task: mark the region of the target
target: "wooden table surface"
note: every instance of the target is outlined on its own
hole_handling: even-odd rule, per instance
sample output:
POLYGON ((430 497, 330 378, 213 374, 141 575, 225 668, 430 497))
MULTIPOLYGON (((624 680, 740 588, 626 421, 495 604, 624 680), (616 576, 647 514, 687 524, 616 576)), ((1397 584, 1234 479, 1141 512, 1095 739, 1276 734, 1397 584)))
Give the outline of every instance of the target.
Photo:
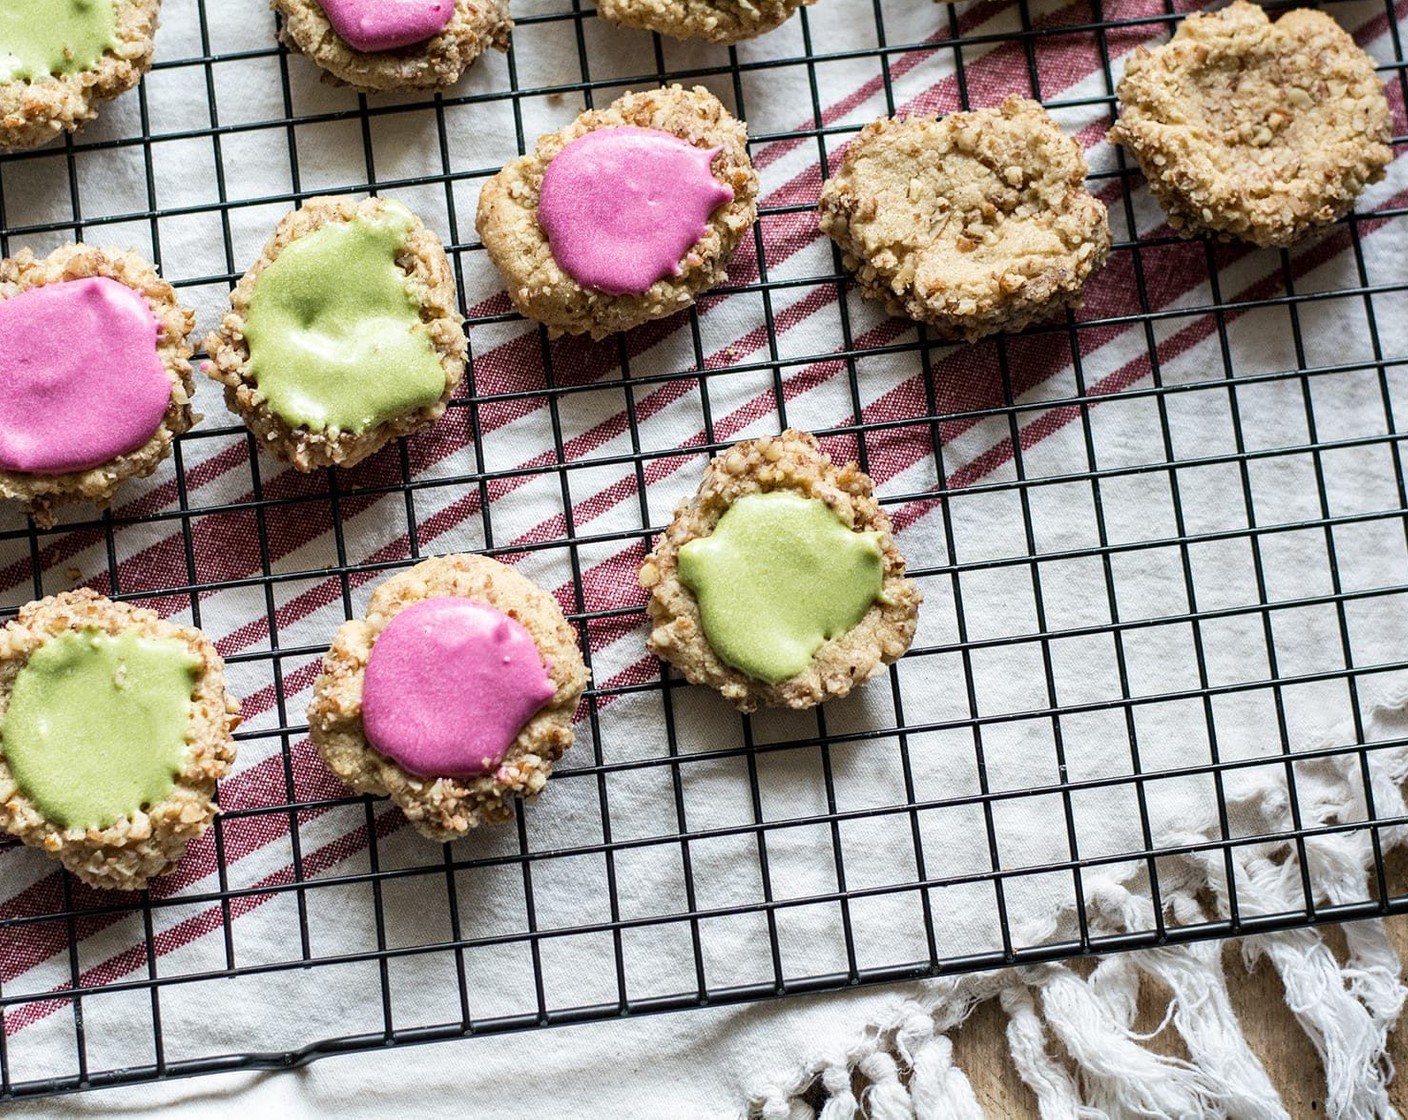
MULTIPOLYGON (((1251 1046, 1263 1062, 1290 1115, 1295 1118, 1324 1116, 1324 1078, 1315 1050, 1285 1005, 1281 984, 1273 966, 1263 958, 1249 975, 1242 963, 1240 948, 1235 942, 1225 946, 1223 962, 1233 1003, 1251 1046)), ((991 1117, 1018 1120, 1037 1116, 1035 1098, 1016 1075, 1007 1053, 1004 1035, 1007 1019, 995 1001, 980 1006, 966 1024, 953 1034, 956 1064, 968 1075, 980 1102, 991 1117)), ((1389 1054, 1401 1075, 1389 1092, 1397 1109, 1408 1112, 1408 1031, 1398 1030, 1390 1038, 1389 1054)), ((1154 1031, 1164 1019, 1168 995, 1146 979, 1136 1029, 1142 1032, 1154 1031)), ((1176 1030, 1170 1025, 1146 1045, 1161 1052, 1186 1056, 1176 1030)), ((1387 919, 1390 936, 1401 957, 1408 961, 1408 916, 1387 919)), ((1408 886, 1408 858, 1399 856, 1389 859, 1390 882, 1408 886)), ((1325 938, 1338 954, 1343 952, 1343 938, 1338 928, 1326 927, 1325 938)))

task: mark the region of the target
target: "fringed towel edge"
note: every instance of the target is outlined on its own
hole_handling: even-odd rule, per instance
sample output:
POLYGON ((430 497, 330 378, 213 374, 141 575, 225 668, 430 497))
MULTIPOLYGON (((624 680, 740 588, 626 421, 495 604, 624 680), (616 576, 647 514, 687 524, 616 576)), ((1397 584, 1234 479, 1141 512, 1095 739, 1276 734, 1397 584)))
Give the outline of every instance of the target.
MULTIPOLYGON (((980 1003, 996 998, 1007 1016, 1006 1041, 1015 1070, 1035 1096, 1041 1120, 1121 1120, 1132 1117, 1287 1120, 1289 1114, 1238 1023, 1228 994, 1221 941, 1206 941, 1099 957, 1087 976, 1061 963, 934 981, 922 998, 905 1003, 888 1021, 871 1025, 847 1052, 814 1059, 781 1082, 759 1089, 748 1112, 758 1120, 972 1120, 984 1116, 968 1077, 954 1063, 950 1035, 980 1003), (1171 994, 1167 1020, 1183 1039, 1187 1060, 1154 1053, 1132 1027, 1143 978, 1158 980, 1171 994), (819 1113, 808 1101, 819 1083, 827 1098, 819 1113), (1063 1057, 1053 1056, 1052 1040, 1060 1041, 1063 1057)), ((1288 1006, 1318 1053, 1326 1075, 1326 1120, 1398 1117, 1387 1092, 1394 1073, 1385 1049, 1407 995, 1399 959, 1380 920, 1345 925, 1346 959, 1339 962, 1316 927, 1245 937, 1241 945, 1246 968, 1268 958, 1281 978, 1288 1006)), ((1315 826, 1408 816, 1402 788, 1408 773, 1408 750, 1396 748, 1367 754, 1343 753, 1294 760, 1298 804, 1293 815, 1285 773, 1279 767, 1241 792, 1236 809, 1265 835, 1315 826)), ((1303 906, 1306 882, 1318 906, 1365 900, 1376 855, 1408 842, 1408 829, 1384 825, 1374 830, 1315 832, 1301 842, 1231 847, 1239 915, 1288 913, 1303 906)), ((1168 848, 1191 847, 1189 855, 1159 858, 1177 872, 1160 896, 1170 926, 1228 916, 1228 864, 1222 848, 1208 849, 1206 834, 1168 838, 1168 848)), ((1146 883, 1086 875, 1087 922, 1098 933, 1152 929, 1155 916, 1146 883)), ((1371 718, 1403 724, 1406 697, 1372 709, 1371 718)))

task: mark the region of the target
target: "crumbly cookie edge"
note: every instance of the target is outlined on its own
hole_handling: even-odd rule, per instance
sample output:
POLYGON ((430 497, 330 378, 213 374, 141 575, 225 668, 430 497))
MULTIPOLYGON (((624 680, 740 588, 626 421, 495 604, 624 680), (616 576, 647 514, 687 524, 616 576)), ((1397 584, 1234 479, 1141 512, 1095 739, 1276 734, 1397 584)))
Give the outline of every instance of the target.
POLYGON ((658 33, 682 40, 701 39, 718 45, 732 45, 764 35, 782 26, 802 7, 814 4, 814 0, 758 0, 745 4, 735 2, 730 9, 708 0, 598 0, 598 13, 601 18, 624 27, 658 33))

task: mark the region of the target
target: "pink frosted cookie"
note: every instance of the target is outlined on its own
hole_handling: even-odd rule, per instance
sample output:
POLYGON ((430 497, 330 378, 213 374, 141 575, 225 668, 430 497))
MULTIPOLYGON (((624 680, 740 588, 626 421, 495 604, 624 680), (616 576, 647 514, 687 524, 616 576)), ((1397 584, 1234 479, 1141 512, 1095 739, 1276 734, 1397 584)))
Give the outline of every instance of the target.
POLYGON ((0 496, 22 503, 42 526, 52 525, 55 506, 86 499, 104 509, 126 479, 150 475, 169 453, 173 439, 192 425, 190 347, 186 341, 195 316, 177 303, 174 290, 138 255, 72 244, 39 261, 28 250, 0 263, 0 496))
POLYGON ((734 191, 713 176, 712 163, 723 147, 701 148, 662 130, 623 126, 593 130, 571 142, 552 160, 543 176, 538 217, 557 264, 577 283, 615 296, 644 295, 655 282, 681 275, 688 251, 708 233, 708 221, 716 209, 734 200, 734 191), (603 198, 614 197, 616 205, 602 206, 603 198))
POLYGON ((336 32, 355 50, 364 53, 384 52, 426 42, 445 31, 454 14, 454 5, 450 0, 319 0, 324 12, 336 32))
POLYGON ((272 0, 283 19, 282 37, 290 47, 302 52, 336 80, 366 91, 433 89, 452 86, 487 48, 506 50, 511 27, 508 0, 272 0))
POLYGON ((458 555, 428 560, 386 582, 374 593, 365 619, 344 624, 325 658, 309 712, 310 736, 333 771, 358 793, 388 794, 420 832, 436 841, 458 838, 481 823, 511 820, 513 798, 539 794, 556 760, 572 743, 571 719, 588 678, 575 635, 553 598, 512 569, 484 556, 458 555))
POLYGON ((547 325, 551 333, 589 333, 597 339, 679 311, 726 278, 726 260, 755 220, 758 179, 747 154, 746 130, 707 89, 674 87, 624 95, 606 109, 588 111, 566 128, 539 138, 534 152, 511 163, 483 187, 476 226, 490 256, 504 277, 510 298, 523 315, 547 325))

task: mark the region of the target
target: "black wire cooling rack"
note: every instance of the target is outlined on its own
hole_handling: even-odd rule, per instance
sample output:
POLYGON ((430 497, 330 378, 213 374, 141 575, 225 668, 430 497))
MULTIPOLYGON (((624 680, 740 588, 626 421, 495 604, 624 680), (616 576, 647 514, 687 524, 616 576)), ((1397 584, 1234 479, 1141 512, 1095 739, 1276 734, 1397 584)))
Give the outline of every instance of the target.
MULTIPOLYGON (((769 203, 731 284, 701 305, 747 300, 755 346, 719 348, 704 313, 598 345, 550 341, 513 316, 473 231, 472 190, 535 138, 539 111, 562 121, 633 86, 706 81, 752 126, 752 151, 807 145, 821 166, 865 122, 837 109, 836 66, 872 62, 875 116, 905 106, 901 77, 923 60, 945 67, 949 91, 927 109, 967 108, 1019 92, 1103 128, 1114 116, 1112 56, 1171 29, 1188 5, 1112 0, 931 5, 925 0, 822 0, 758 48, 687 48, 647 36, 655 66, 621 74, 601 46, 602 26, 584 0, 518 1, 514 52, 479 64, 494 79, 433 98, 369 98, 317 89, 309 64, 277 48, 273 16, 250 14, 242 43, 223 24, 239 6, 167 0, 167 12, 194 10, 195 39, 160 57, 141 91, 61 149, 0 158, 0 242, 6 254, 71 239, 143 241, 180 290, 213 309, 283 211, 313 194, 385 191, 437 204, 464 299, 475 362, 438 435, 413 436, 354 471, 292 477, 270 463, 216 402, 146 499, 139 484, 109 514, 43 531, 17 520, 0 524, 0 566, 12 575, 2 611, 80 582, 208 624, 232 602, 263 639, 226 649, 234 688, 267 711, 238 734, 263 776, 216 824, 210 878, 121 897, 94 892, 13 846, 0 892, 0 1099, 240 1069, 285 1068, 337 1053, 726 1004, 1408 911, 1408 892, 1388 881, 1379 837, 1404 818, 1376 815, 1368 778, 1373 752, 1405 743, 1368 737, 1360 685, 1408 662, 1355 659, 1363 610, 1389 612, 1408 591, 1408 555, 1367 587, 1352 575, 1361 550, 1404 549, 1408 512, 1395 412, 1408 355, 1393 329, 1408 314, 1408 206, 1400 195, 1348 217, 1311 248, 1261 253, 1256 282, 1237 279, 1249 250, 1172 237, 1118 153, 1091 174, 1115 225, 1111 295, 1054 323, 969 349, 942 345, 859 304, 826 243, 820 269, 789 267, 777 244, 811 237, 817 176, 796 200, 769 203), (295 598, 355 618, 369 583, 425 554, 469 547, 570 575, 569 615, 589 647, 644 631, 640 596, 593 594, 587 587, 603 556, 638 557, 670 511, 656 494, 665 465, 689 462, 671 499, 691 488, 703 458, 735 438, 716 424, 728 386, 751 378, 779 423, 808 419, 792 390, 806 370, 834 389, 842 422, 816 425, 829 446, 874 471, 906 447, 917 470, 880 489, 889 508, 934 507, 929 548, 908 546, 938 628, 866 692, 875 702, 859 724, 832 706, 774 731, 710 708, 716 739, 683 743, 681 705, 703 701, 654 664, 614 672, 598 658, 573 754, 538 805, 494 837, 387 853, 400 818, 379 801, 350 797, 308 765, 301 700, 333 626, 301 626, 295 598), (196 986, 222 1005, 258 997, 260 979, 297 975, 312 1009, 324 977, 352 968, 372 1025, 191 1053, 172 1025, 174 1001, 196 986), (1330 904, 1311 895, 1287 912, 1240 912, 1231 852, 1270 839, 1293 845, 1336 832, 1369 834, 1376 862, 1364 898, 1330 904), (1356 759, 1368 808, 1362 820, 1303 822, 1291 755, 1298 698, 1355 730, 1296 759, 1356 759), (1229 916, 1190 925, 1167 923, 1159 903, 1162 859, 1195 849, 1227 857, 1229 916), (1083 905, 1088 872, 1135 864, 1156 904, 1150 929, 1092 930, 1083 905), (1224 788, 1239 772, 1269 765, 1287 776, 1294 827, 1272 836, 1236 833, 1224 788), (1160 782, 1205 781, 1221 835, 1182 847, 1155 839, 1160 782), (1041 801, 1065 824, 1067 857, 1028 865, 1000 845, 1000 815, 1041 801), (560 1006, 545 959, 559 942, 599 938, 602 998, 560 1006), (682 898, 645 917, 623 902, 623 864, 645 852, 679 859, 682 898), (742 841, 758 898, 717 906, 701 893, 702 850, 720 837, 742 841), (751 810, 741 822, 700 826, 687 789, 693 767, 729 765, 751 810), (734 978, 707 957, 713 921, 758 920, 769 963, 763 976, 734 978), (1016 932, 1015 899, 1030 879, 1062 882, 1073 932, 1031 940, 1016 932), (775 856, 784 834, 805 825, 834 865, 834 885, 794 895, 775 856), (835 968, 799 973, 790 966, 789 916, 820 906, 834 911, 835 968), (1077 826, 1082 795, 1123 790, 1139 842, 1109 850, 1077 826), (927 813, 962 810, 987 845, 983 866, 951 868, 923 832, 927 813), (780 755, 812 759, 816 800, 792 815, 774 813, 759 770, 780 755), (1062 642, 1098 640, 1113 658, 1118 694, 1086 698, 1068 687, 1062 642), (636 931, 674 929, 688 984, 652 991, 628 942, 636 931), (991 654, 1030 654, 1036 699, 995 707, 974 683, 991 654), (938 735, 962 736, 973 770, 963 791, 921 786, 912 763, 938 735), (902 877, 876 886, 859 874, 846 830, 865 821, 889 824, 902 877), (898 957, 875 955, 854 932, 865 903, 913 898, 898 957), (984 943, 947 941, 944 891, 983 890, 999 920, 984 943), (883 750, 897 789, 889 804, 848 805, 843 770, 861 749, 883 750), (622 779, 658 780, 674 813, 645 835, 621 835, 622 779), (602 869, 599 913, 555 916, 544 888, 587 859, 602 869), (688 448, 660 440, 641 403, 664 388, 695 408, 704 437, 688 448), (286 137, 288 191, 242 194, 250 137, 286 137), (1049 547, 1043 493, 1084 492, 1092 515, 1088 543, 1049 547), (525 953, 519 1005, 481 1007, 482 954, 504 948, 525 953), (1203 741, 1180 762, 1156 761, 1144 716, 1181 705, 1203 741), (1180 414, 1189 401, 1216 398, 1227 409, 1224 450, 1181 451, 1180 414), (1260 470, 1291 460, 1305 465, 1300 512, 1262 522, 1260 470), (408 1013, 398 977, 407 962, 443 962, 449 1010, 408 1013), (1134 662, 1141 637, 1159 626, 1187 635, 1187 664, 1149 683, 1134 662), (1008 729, 1038 721, 1049 779, 1004 782, 1008 729), (502 463, 485 451, 489 426, 536 409, 551 437, 502 463), (1267 661, 1230 680, 1216 662, 1217 629, 1231 624, 1263 633, 1267 661), (1290 538, 1322 548, 1327 580, 1281 592, 1278 546, 1290 538), (892 413, 875 407, 866 382, 878 368, 922 374, 921 405, 892 413), (1376 456, 1383 494, 1342 509, 1335 464, 1346 454, 1376 456), (1143 410, 1143 445, 1107 460, 1098 429, 1115 399, 1143 410), (793 343, 787 318, 808 293, 834 303, 834 344, 793 343), (1118 491, 1153 480, 1166 511, 1133 532, 1106 516, 1118 491), (464 162, 451 140, 461 114, 479 114, 509 148, 503 158, 464 162), (571 415, 598 402, 620 413, 624 452, 578 442, 571 415), (1026 619, 994 627, 973 605, 984 578, 1032 596, 1026 619), (523 487, 557 496, 562 517, 533 537, 513 528, 511 495, 523 487), (610 704, 655 704, 658 744, 622 752, 610 704), (963 503, 1010 521, 1010 547, 965 555, 963 503), (1242 508, 1215 525, 1198 513, 1198 472, 1229 472, 1242 508), (1081 720, 1098 718, 1124 754, 1118 769, 1081 774, 1081 720), (1206 323, 1213 359, 1194 375, 1170 373, 1172 338, 1192 322, 1206 323), (399 177, 385 172, 387 146, 410 123, 439 166, 399 177), (610 482, 627 487, 629 523, 579 524, 580 503, 610 482), (1120 581, 1166 559, 1168 602, 1129 610, 1120 581), (446 905, 444 933, 409 944, 395 934, 397 907, 446 905), (996 432, 1009 464, 992 476, 973 472, 961 440, 976 427, 996 432), (1256 393, 1289 390, 1300 411, 1277 437, 1259 435, 1256 393), (251 947, 239 923, 269 899, 287 914, 278 944, 251 947), (1237 751, 1238 703, 1259 700, 1272 755, 1237 751), (1277 659, 1278 638, 1315 611, 1320 660, 1277 659), (869 42, 828 41, 826 8, 874 12, 869 42), (98 161, 129 167, 146 201, 112 211, 98 161), (1052 416, 1074 425, 1076 451, 1055 463, 1033 461, 1052 416), (328 897, 337 923, 367 922, 367 946, 330 952, 323 945, 328 897), (1059 617, 1054 584, 1074 570, 1095 619, 1059 617), (571 74, 545 73, 534 47, 545 35, 576 42, 571 74), (1135 375, 1111 389, 1095 350, 1118 336, 1135 375), (517 337, 527 357, 486 385, 484 352, 517 337), (209 231, 202 261, 165 253, 184 222, 209 231), (1292 358, 1270 363, 1238 331, 1254 318, 1292 358), (28 218, 36 191, 67 196, 72 215, 59 221, 28 218), (464 924, 465 905, 517 910, 498 933, 464 924), (287 865, 248 882, 244 857, 277 843, 287 865), (181 197, 185 160, 213 170, 214 195, 181 197), (585 801, 596 822, 592 836, 556 832, 555 819, 585 801), (264 115, 252 72, 275 69, 283 109, 264 115), (1243 549, 1242 567, 1208 572, 1199 557, 1211 544, 1243 549), (385 542, 357 526, 373 505, 405 532, 385 542), (926 703, 944 665, 963 683, 941 712, 926 703), (38 1060, 23 1041, 39 1021, 66 1024, 38 1060), (790 74, 803 100, 767 106, 770 83, 790 74), (112 1032, 143 1039, 142 1057, 109 1058, 112 1032), (1076 75, 1046 62, 1066 51, 1095 81, 1067 91, 1076 75), (999 82, 982 59, 996 48, 1019 52, 999 82), (505 873, 510 904, 466 878, 505 873), (177 943, 205 945, 205 958, 173 966, 177 943), (1164 290, 1170 272, 1195 276, 1182 300, 1164 290), (1397 258, 1365 251, 1368 238, 1396 238, 1397 258), (685 340, 663 361, 645 352, 666 336, 685 340), (437 460, 424 441, 453 438, 457 454, 437 460), (1314 269, 1334 255, 1347 263, 1327 284, 1314 269), (1350 420, 1327 402, 1359 392, 1350 420), (321 128, 331 137, 310 159, 305 138, 321 128), (445 502, 464 502, 449 533, 445 502)), ((1378 62, 1396 110, 1394 148, 1403 151, 1408 75, 1394 0, 1324 5, 1350 22, 1383 21, 1378 62)))

